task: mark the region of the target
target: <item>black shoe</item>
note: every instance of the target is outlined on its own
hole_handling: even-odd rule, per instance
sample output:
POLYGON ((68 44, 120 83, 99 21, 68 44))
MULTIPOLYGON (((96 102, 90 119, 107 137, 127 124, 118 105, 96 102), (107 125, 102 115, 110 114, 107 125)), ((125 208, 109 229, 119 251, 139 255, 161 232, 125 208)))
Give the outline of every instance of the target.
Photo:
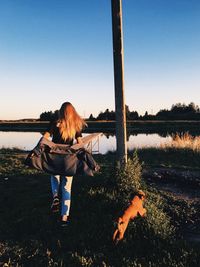
POLYGON ((59 208, 60 204, 59 198, 57 197, 58 196, 54 197, 51 207, 51 211, 54 213, 55 213, 59 212, 59 208))
POLYGON ((68 220, 66 221, 62 221, 60 222, 60 226, 62 229, 66 229, 69 225, 70 224, 68 220))

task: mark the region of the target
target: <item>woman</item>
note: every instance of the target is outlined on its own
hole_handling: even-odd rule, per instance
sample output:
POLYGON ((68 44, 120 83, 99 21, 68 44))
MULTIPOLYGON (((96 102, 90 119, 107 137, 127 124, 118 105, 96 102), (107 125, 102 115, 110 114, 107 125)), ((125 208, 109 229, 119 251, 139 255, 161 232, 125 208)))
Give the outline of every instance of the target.
MULTIPOLYGON (((65 101, 62 105, 58 113, 58 117, 50 123, 48 130, 44 133, 44 137, 47 138, 52 137, 52 142, 59 144, 63 144, 72 145, 75 138, 78 143, 81 143, 81 136, 82 138, 81 132, 83 128, 86 124, 84 120, 80 117, 71 103, 65 101)), ((53 197, 53 200, 51 208, 53 212, 58 212, 60 203, 59 198, 59 187, 61 187, 61 226, 67 225, 69 221, 69 215, 71 200, 71 188, 73 177, 62 176, 58 175, 51 175, 51 185, 53 197)))

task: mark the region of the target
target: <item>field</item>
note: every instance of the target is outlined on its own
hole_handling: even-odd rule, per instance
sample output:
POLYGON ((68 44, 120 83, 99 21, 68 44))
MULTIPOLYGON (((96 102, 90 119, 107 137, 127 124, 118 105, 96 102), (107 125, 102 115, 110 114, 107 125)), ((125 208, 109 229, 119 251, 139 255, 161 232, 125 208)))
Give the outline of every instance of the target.
POLYGON ((1 206, 0 211, 1 215, 0 228, 0 266, 7 266, 119 266, 156 267, 161 266, 194 267, 200 265, 200 201, 200 155, 199 151, 189 148, 163 147, 165 148, 148 148, 140 149, 136 152, 129 152, 129 160, 127 166, 119 170, 115 168, 115 155, 110 153, 106 155, 96 155, 95 159, 101 165, 101 171, 93 177, 75 177, 73 183, 73 189, 71 215, 71 222, 68 228, 63 231, 58 227, 57 220, 50 212, 51 197, 49 175, 25 167, 23 162, 27 152, 16 149, 0 149, 0 198, 1 206), (142 188, 146 192, 147 196, 145 205, 148 212, 146 218, 137 218, 129 224, 124 240, 116 246, 111 242, 116 220, 120 213, 127 205, 130 193, 138 187, 142 188))

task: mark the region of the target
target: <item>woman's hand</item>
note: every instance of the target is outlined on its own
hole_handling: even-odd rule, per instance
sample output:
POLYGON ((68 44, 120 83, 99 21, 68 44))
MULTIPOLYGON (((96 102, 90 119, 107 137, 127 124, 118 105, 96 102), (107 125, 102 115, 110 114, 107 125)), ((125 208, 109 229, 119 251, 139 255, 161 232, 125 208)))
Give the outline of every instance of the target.
POLYGON ((44 138, 48 139, 50 137, 50 133, 49 132, 45 132, 43 136, 44 138))
POLYGON ((83 138, 79 137, 76 139, 78 144, 82 144, 83 142, 82 143, 82 139, 83 138))

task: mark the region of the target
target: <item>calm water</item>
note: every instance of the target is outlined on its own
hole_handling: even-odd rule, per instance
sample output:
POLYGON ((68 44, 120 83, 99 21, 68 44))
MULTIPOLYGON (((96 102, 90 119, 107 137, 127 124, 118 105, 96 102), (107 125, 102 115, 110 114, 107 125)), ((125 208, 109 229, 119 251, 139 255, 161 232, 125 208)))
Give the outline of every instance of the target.
MULTIPOLYGON (((38 140, 42 137, 41 133, 35 132, 1 132, 0 130, 0 148, 4 147, 7 148, 17 147, 21 149, 30 150, 38 143, 38 140)), ((171 140, 171 137, 162 137, 157 134, 139 134, 137 135, 130 135, 128 142, 128 149, 130 149, 147 146, 151 147, 155 147, 160 145, 171 140)), ((110 136, 103 135, 99 140, 99 151, 101 154, 105 154, 109 151, 115 151, 116 149, 116 137, 114 136, 108 135, 110 136)), ((94 150, 98 149, 98 144, 94 145, 94 150)), ((83 136, 85 135, 87 134, 83 134, 83 136)))

